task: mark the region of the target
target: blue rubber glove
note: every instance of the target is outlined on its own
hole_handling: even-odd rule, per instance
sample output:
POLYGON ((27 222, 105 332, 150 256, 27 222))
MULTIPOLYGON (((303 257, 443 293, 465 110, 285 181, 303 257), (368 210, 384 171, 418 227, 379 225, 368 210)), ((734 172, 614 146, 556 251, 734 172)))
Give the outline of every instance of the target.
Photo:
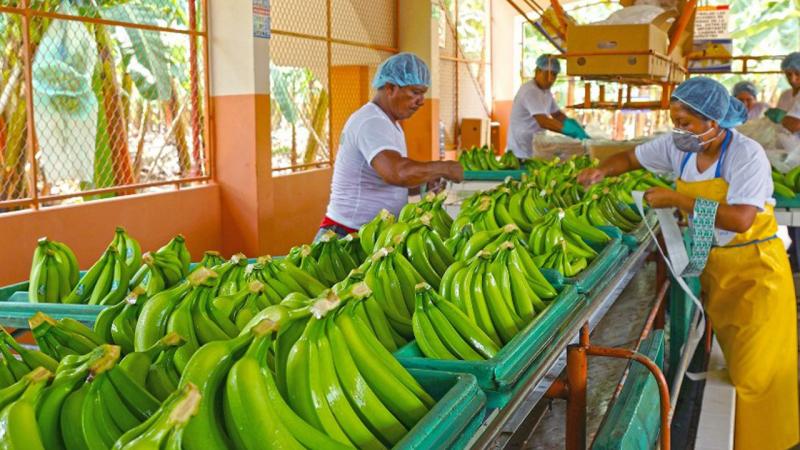
POLYGON ((564 120, 562 127, 562 134, 578 139, 588 139, 589 136, 577 121, 571 118, 568 118, 564 120))
POLYGON ((780 124, 785 116, 786 116, 787 112, 781 109, 775 108, 770 108, 764 113, 765 117, 769 118, 773 123, 780 124))

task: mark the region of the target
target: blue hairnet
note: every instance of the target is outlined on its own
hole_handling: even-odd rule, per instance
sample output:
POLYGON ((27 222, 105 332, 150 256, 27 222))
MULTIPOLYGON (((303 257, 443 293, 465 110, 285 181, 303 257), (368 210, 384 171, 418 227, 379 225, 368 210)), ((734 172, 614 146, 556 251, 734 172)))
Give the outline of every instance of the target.
POLYGON ((708 119, 716 121, 723 128, 732 128, 745 122, 747 118, 747 111, 743 103, 730 95, 723 85, 713 79, 705 77, 694 77, 680 84, 672 94, 671 99, 680 101, 708 119))
POLYGON ((377 89, 382 88, 386 83, 390 83, 402 87, 413 85, 421 85, 430 86, 430 72, 425 62, 413 53, 403 52, 392 56, 381 63, 377 70, 371 85, 377 89))
POLYGON ((536 66, 539 70, 548 71, 558 74, 560 73, 560 63, 558 59, 549 55, 540 55, 536 61, 536 66))
POLYGON ((758 89, 752 82, 746 81, 742 81, 735 84, 732 90, 732 94, 734 97, 741 93, 745 92, 748 93, 754 97, 757 97, 758 93, 758 89))
POLYGON ((792 52, 785 57, 781 63, 781 70, 786 71, 791 70, 800 72, 800 52, 792 52))

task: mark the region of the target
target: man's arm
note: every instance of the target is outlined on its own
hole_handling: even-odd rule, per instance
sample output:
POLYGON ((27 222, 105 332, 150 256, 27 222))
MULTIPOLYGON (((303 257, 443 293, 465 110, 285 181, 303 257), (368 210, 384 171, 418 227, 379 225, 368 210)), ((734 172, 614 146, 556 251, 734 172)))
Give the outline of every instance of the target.
POLYGON ((781 120, 781 125, 789 131, 795 133, 800 132, 800 118, 795 117, 787 115, 781 120))
POLYGON ((564 120, 566 120, 567 116, 560 110, 552 114, 551 116, 563 124, 564 120))
MULTIPOLYGON (((543 114, 537 114, 533 116, 533 117, 539 125, 541 127, 548 130, 561 133, 563 126, 563 119, 559 120, 553 116, 553 117, 543 114)), ((563 113, 560 114, 563 116, 563 113)))
POLYGON ((463 181, 463 169, 457 161, 444 161, 422 162, 412 160, 395 151, 385 150, 377 154, 372 160, 371 165, 383 180, 388 184, 410 188, 417 187, 425 183, 443 178, 457 182, 463 181))

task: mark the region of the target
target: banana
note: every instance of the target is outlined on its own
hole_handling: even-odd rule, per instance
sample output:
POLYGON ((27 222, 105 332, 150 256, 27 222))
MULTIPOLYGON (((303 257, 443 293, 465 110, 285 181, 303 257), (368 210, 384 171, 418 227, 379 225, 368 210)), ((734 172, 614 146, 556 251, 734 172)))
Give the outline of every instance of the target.
POLYGON ((190 419, 186 428, 187 433, 184 437, 184 446, 185 450, 204 449, 225 449, 230 447, 230 442, 223 429, 223 425, 217 418, 217 412, 214 400, 224 387, 225 378, 240 351, 246 348, 253 337, 252 333, 246 333, 229 340, 210 342, 199 349, 190 360, 183 372, 180 382, 179 388, 183 389, 190 383, 197 386, 202 396, 197 415, 190 419))
POLYGON ((23 362, 27 365, 29 369, 33 370, 39 367, 43 367, 48 370, 54 373, 58 367, 58 361, 49 356, 41 351, 24 347, 15 341, 13 337, 4 329, 0 328, 3 341, 17 353, 21 358, 23 362))
POLYGON ((40 433, 36 420, 36 404, 40 394, 52 376, 51 372, 43 368, 33 373, 25 390, 16 400, 4 407, 0 413, 0 440, 4 449, 17 450, 39 449, 44 450, 44 445, 40 437, 40 433))
MULTIPOLYGON (((459 358, 451 352, 438 335, 423 306, 423 297, 418 295, 416 301, 416 305, 412 321, 412 325, 415 339, 417 344, 424 355, 430 358, 445 360, 455 360, 459 358)), ((427 285, 426 282, 423 286, 427 285)))
MULTIPOLYGON (((93 330, 105 343, 112 343, 113 339, 111 333, 111 327, 113 322, 116 317, 125 307, 131 297, 129 297, 124 301, 106 308, 99 313, 96 318, 93 326, 93 330)), ((135 289, 141 289, 139 286, 135 289)))
POLYGON ((123 309, 113 320, 109 331, 112 337, 113 343, 121 347, 122 352, 126 354, 134 351, 134 335, 138 314, 140 307, 135 301, 132 303, 126 302, 123 309))
POLYGON ((439 288, 441 281, 441 277, 431 265, 430 261, 427 258, 422 237, 419 233, 413 233, 408 236, 406 249, 408 253, 408 259, 414 267, 430 285, 437 289, 439 288))
POLYGON ((431 298, 436 308, 443 314, 446 319, 456 330, 462 338, 468 342, 471 347, 485 359, 493 358, 499 351, 497 344, 477 326, 478 325, 456 307, 445 299, 434 295, 431 298))
POLYGON ((148 372, 151 366, 162 352, 170 347, 180 347, 185 343, 184 338, 175 332, 171 332, 147 349, 140 351, 129 353, 120 361, 119 366, 126 371, 130 378, 141 386, 145 386, 148 372))
POLYGON ((494 326, 503 343, 508 343, 519 331, 517 324, 519 318, 514 319, 515 313, 509 309, 507 301, 503 297, 496 279, 492 273, 487 270, 483 276, 483 286, 486 303, 494 326))
MULTIPOLYGON (((313 398, 317 404, 326 403, 337 425, 356 447, 368 449, 382 449, 386 448, 373 434, 367 427, 350 404, 338 379, 335 369, 335 362, 328 339, 324 333, 327 319, 318 320, 312 317, 309 327, 310 340, 309 355, 310 382, 313 398)), ((317 410, 322 420, 321 410, 318 406, 317 410)), ((323 426, 327 428, 327 422, 323 420, 323 426)))
POLYGON ((151 298, 143 305, 138 318, 134 335, 134 347, 135 351, 143 351, 150 347, 166 334, 166 329, 167 323, 172 312, 184 296, 188 293, 192 285, 188 282, 184 282, 170 289, 163 291, 151 298))
POLYGON ((479 257, 472 266, 472 275, 470 288, 472 301, 477 325, 496 343, 501 346, 503 341, 498 333, 492 320, 490 312, 484 292, 483 281, 486 263, 483 257, 479 257))
POLYGON ((64 447, 68 450, 80 450, 89 448, 82 430, 82 414, 83 404, 91 387, 89 383, 83 383, 80 388, 70 393, 64 401, 60 414, 60 427, 64 442, 64 447))
POLYGON ((148 391, 157 399, 162 402, 171 394, 176 390, 179 382, 180 375, 175 366, 173 360, 177 348, 171 347, 164 350, 152 364, 149 369, 146 380, 146 386, 148 391))
POLYGON ((90 386, 82 405, 81 414, 81 431, 89 449, 107 449, 111 447, 118 438, 122 435, 122 431, 113 422, 104 409, 102 399, 99 394, 102 384, 108 382, 105 372, 97 377, 86 381, 90 386))
POLYGON ((4 361, 13 376, 15 381, 18 381, 28 374, 31 370, 26 364, 16 358, 10 351, 6 344, 0 341, 0 354, 2 354, 4 361))
MULTIPOLYGON (((426 284, 420 284, 417 288, 417 299, 419 305, 415 313, 415 317, 418 313, 421 318, 427 319, 431 326, 431 330, 437 335, 450 353, 458 359, 465 360, 481 360, 484 358, 474 350, 470 346, 435 305, 431 298, 437 294, 426 284)), ((425 323, 421 323, 423 331, 428 332, 425 323)))
POLYGON ((124 228, 118 226, 115 231, 114 245, 123 259, 124 259, 127 273, 133 274, 141 264, 142 260, 142 255, 141 248, 137 240, 128 235, 124 228))
POLYGON ((195 385, 189 383, 182 390, 177 391, 166 400, 164 404, 152 418, 124 434, 114 445, 114 450, 152 449, 179 450, 184 447, 185 435, 185 429, 190 420, 196 415, 203 398, 195 385))
POLYGON ((267 443, 278 448, 293 449, 300 449, 304 448, 294 437, 270 403, 267 391, 266 372, 270 369, 266 366, 267 356, 272 340, 268 334, 256 335, 246 352, 232 367, 225 382, 225 387, 223 404, 226 429, 238 449, 262 449, 267 443))
POLYGON ((117 250, 111 245, 106 251, 106 261, 99 276, 88 297, 86 303, 93 305, 98 305, 102 299, 104 299, 111 290, 112 284, 114 280, 114 271, 117 259, 117 250))

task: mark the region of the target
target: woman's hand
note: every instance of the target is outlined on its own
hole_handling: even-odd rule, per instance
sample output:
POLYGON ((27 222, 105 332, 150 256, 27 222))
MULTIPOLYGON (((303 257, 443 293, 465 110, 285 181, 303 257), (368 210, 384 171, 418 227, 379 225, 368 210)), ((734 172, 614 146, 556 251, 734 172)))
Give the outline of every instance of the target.
POLYGON ((683 200, 690 198, 673 190, 661 187, 652 187, 645 192, 644 198, 651 208, 658 208, 682 207, 683 200))
POLYGON ((577 179, 578 182, 585 186, 589 186, 597 183, 601 181, 605 178, 606 174, 605 170, 598 168, 588 168, 583 170, 578 174, 577 179))

